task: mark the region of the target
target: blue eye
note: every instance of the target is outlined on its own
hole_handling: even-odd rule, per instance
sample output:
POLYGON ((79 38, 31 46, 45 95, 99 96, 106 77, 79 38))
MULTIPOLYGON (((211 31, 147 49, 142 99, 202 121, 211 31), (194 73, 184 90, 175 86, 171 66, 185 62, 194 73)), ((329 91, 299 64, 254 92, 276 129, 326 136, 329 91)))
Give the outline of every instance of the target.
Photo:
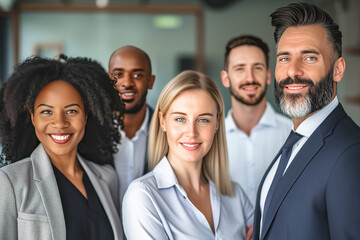
POLYGON ((279 58, 280 63, 281 62, 285 62, 289 61, 289 58, 285 57, 281 57, 283 58, 279 58))
POLYGON ((199 119, 199 122, 202 123, 208 123, 210 121, 207 119, 199 119))
POLYGON ((316 57, 310 56, 305 58, 307 59, 305 60, 312 61, 313 61, 317 59, 316 57))
POLYGON ((176 118, 175 120, 179 122, 185 122, 185 119, 183 118, 176 118))

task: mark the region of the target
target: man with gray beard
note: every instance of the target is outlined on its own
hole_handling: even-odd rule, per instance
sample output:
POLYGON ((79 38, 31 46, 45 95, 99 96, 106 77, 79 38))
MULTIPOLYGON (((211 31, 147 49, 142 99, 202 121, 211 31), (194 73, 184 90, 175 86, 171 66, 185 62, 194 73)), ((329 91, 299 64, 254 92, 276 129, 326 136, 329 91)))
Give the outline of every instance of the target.
POLYGON ((276 100, 283 112, 293 119, 293 130, 284 145, 267 170, 259 186, 255 209, 254 232, 254 239, 297 239, 301 240, 334 239, 358 239, 360 235, 360 210, 359 206, 360 194, 360 129, 345 112, 336 95, 337 91, 337 83, 341 81, 345 70, 345 61, 342 55, 342 35, 338 26, 327 13, 315 5, 308 3, 294 3, 278 9, 272 14, 272 25, 276 27, 274 35, 277 46, 277 62, 275 72, 275 94, 276 100))

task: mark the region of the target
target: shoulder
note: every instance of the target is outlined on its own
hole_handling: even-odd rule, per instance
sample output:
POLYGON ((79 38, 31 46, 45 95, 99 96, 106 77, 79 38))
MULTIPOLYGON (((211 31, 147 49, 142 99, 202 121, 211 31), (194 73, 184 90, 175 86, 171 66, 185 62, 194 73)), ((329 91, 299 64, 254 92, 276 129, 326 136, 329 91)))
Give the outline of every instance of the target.
POLYGON ((154 197, 158 195, 157 193, 159 192, 157 187, 155 178, 153 176, 152 172, 150 172, 145 175, 137 179, 136 179, 130 184, 125 193, 123 201, 123 207, 126 208, 131 208, 135 207, 137 208, 141 208, 145 206, 149 207, 154 205, 156 201, 154 197))
POLYGON ((359 150, 351 146, 360 144, 360 127, 355 124, 350 117, 346 116, 346 117, 337 122, 333 129, 327 130, 327 126, 325 124, 324 126, 320 125, 321 133, 324 137, 325 144, 326 148, 331 148, 331 151, 334 151, 340 155, 337 156, 343 156, 344 152, 353 152, 359 150))
POLYGON ((2 173, 6 175, 8 179, 16 185, 21 184, 28 182, 29 178, 29 177, 33 175, 33 166, 30 158, 26 158, 24 159, 19 161, 5 166, 1 168, 0 169, 2 173))
POLYGON ((156 180, 152 171, 143 176, 134 180, 129 186, 127 191, 132 192, 139 192, 137 191, 146 192, 157 191, 157 189, 158 189, 156 180))

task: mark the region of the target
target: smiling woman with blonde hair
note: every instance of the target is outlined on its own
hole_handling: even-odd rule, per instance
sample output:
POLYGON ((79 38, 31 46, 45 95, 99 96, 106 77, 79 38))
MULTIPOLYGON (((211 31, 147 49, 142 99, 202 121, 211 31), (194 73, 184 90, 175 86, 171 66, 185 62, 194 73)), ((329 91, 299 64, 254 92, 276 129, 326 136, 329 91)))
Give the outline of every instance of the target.
POLYGON ((247 197, 239 185, 231 182, 228 173, 228 161, 224 125, 224 106, 222 98, 218 89, 213 81, 203 74, 195 71, 184 71, 177 76, 167 84, 161 93, 151 121, 148 151, 149 163, 152 172, 136 180, 130 185, 123 202, 123 218, 125 233, 128 239, 213 239, 217 237, 224 239, 250 239, 252 231, 253 208, 247 197))

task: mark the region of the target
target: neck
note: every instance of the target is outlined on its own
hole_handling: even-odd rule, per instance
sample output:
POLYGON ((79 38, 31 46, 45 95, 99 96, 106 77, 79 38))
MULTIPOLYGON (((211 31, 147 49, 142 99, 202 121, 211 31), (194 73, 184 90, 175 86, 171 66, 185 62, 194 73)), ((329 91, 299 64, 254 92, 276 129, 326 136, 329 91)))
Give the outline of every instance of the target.
POLYGON ((190 189, 194 190, 195 191, 201 191, 201 190, 204 186, 208 184, 206 179, 204 175, 202 173, 202 161, 193 162, 189 163, 186 163, 178 161, 172 161, 169 159, 170 164, 172 167, 179 183, 185 190, 190 189))
POLYGON ((233 97, 232 98, 232 116, 235 122, 237 127, 248 135, 250 135, 252 129, 257 125, 265 111, 266 107, 266 103, 265 96, 259 104, 250 106, 242 103, 237 100, 233 97))
POLYGON ((60 155, 48 154, 49 157, 53 165, 66 176, 73 177, 77 175, 78 174, 82 174, 82 171, 81 166, 76 156, 76 150, 75 152, 67 155, 60 155))
POLYGON ((136 133, 140 128, 145 118, 146 112, 146 104, 144 104, 142 108, 136 113, 128 113, 124 114, 124 131, 128 139, 129 138, 130 139, 134 137, 136 133))

